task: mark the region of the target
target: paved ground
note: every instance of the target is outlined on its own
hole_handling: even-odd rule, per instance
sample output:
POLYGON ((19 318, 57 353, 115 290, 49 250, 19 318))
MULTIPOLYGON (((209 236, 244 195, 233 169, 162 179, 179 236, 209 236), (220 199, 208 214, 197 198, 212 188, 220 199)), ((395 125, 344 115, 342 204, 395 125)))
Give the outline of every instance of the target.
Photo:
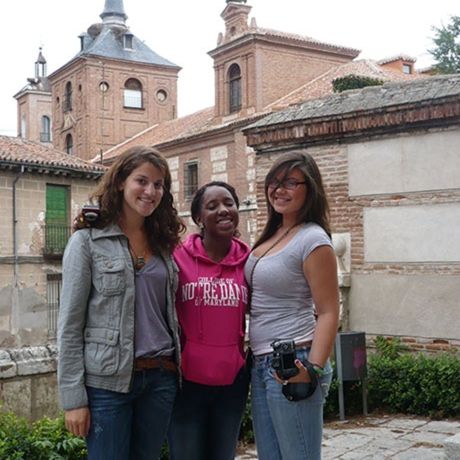
MULTIPOLYGON (((384 416, 380 417, 368 416, 348 419, 342 422, 338 421, 325 424, 322 456, 323 460, 413 460, 438 460, 445 459, 443 446, 443 442, 446 438, 460 433, 460 420, 450 420, 434 421, 424 418, 420 418, 400 416, 384 416)), ((254 445, 246 448, 242 449, 236 459, 241 460, 258 459, 254 445)))

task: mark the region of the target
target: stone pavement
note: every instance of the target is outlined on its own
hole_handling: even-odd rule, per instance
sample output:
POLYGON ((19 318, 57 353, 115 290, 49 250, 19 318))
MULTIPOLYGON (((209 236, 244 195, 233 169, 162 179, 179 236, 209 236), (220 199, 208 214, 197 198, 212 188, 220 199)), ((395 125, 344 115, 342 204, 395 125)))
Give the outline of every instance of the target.
MULTIPOLYGON (((446 449, 444 444, 447 439, 460 434, 460 420, 446 420, 436 421, 419 417, 386 415, 382 416, 355 417, 342 421, 326 422, 324 428, 322 460, 413 460, 460 460, 460 451, 455 443, 453 449, 449 447, 450 441, 446 449)), ((258 459, 254 445, 242 449, 235 460, 245 460, 258 459)))

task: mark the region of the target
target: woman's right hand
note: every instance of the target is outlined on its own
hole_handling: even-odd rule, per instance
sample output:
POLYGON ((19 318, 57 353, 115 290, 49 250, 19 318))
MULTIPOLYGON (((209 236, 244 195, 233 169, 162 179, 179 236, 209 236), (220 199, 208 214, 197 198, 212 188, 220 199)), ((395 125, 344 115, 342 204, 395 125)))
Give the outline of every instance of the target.
POLYGON ((80 407, 82 408, 73 409, 65 411, 65 425, 66 429, 76 436, 82 437, 86 437, 88 434, 90 426, 90 412, 88 407, 80 407))

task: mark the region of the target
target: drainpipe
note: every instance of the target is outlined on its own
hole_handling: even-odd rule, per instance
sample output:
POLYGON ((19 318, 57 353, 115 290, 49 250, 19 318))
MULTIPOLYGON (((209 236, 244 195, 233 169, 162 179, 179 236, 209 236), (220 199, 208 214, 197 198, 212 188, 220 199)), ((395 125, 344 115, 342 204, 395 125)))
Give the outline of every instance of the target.
POLYGON ((16 204, 16 184, 21 176, 24 172, 24 165, 21 165, 21 169, 14 180, 12 185, 13 185, 12 189, 13 209, 13 243, 14 265, 14 287, 18 287, 18 263, 19 263, 18 259, 17 236, 17 227, 16 204))

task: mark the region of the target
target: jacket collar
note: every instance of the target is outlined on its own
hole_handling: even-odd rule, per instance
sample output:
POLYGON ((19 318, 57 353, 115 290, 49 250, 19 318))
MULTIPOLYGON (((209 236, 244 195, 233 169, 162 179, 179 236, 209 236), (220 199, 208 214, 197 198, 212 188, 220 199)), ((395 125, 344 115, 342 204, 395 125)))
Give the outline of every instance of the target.
POLYGON ((114 223, 112 223, 101 229, 96 228, 92 228, 91 231, 91 239, 96 240, 101 238, 112 237, 125 236, 118 225, 114 223))

